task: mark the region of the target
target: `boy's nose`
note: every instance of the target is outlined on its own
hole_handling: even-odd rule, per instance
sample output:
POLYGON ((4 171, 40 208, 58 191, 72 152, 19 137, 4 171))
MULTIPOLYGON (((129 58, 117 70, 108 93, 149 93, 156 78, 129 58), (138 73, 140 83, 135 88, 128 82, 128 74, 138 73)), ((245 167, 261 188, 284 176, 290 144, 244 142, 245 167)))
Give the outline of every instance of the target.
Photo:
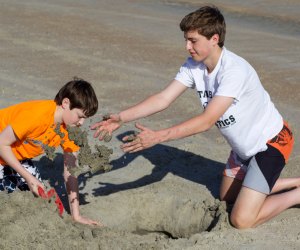
POLYGON ((186 41, 186 46, 185 47, 188 52, 191 48, 191 42, 190 41, 186 41))

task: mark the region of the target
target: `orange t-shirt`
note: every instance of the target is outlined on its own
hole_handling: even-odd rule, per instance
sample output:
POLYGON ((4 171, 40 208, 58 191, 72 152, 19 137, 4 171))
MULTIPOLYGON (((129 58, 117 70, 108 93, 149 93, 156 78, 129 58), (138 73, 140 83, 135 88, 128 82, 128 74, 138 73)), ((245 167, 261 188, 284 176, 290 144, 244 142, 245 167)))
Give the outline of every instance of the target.
MULTIPOLYGON (((43 145, 47 145, 51 147, 58 147, 60 144, 64 152, 75 152, 79 150, 79 147, 74 142, 69 140, 65 124, 60 124, 60 130, 62 138, 55 132, 57 126, 54 122, 54 114, 57 106, 53 100, 37 100, 33 101, 29 101, 17 104, 0 110, 0 132, 9 125, 11 126, 15 134, 19 140, 11 145, 14 154, 18 160, 21 160, 33 158, 44 153, 43 145)), ((5 165, 5 163, 0 156, 0 164, 5 165)))

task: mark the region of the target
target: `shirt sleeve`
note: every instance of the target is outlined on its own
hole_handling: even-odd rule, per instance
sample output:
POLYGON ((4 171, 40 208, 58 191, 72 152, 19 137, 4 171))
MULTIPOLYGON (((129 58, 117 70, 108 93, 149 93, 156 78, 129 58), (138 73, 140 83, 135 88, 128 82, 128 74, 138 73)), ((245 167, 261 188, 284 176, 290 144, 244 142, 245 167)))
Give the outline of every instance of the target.
POLYGON ((187 61, 180 67, 179 71, 174 79, 180 82, 186 86, 190 88, 194 88, 195 87, 195 83, 191 70, 189 59, 187 59, 187 61))

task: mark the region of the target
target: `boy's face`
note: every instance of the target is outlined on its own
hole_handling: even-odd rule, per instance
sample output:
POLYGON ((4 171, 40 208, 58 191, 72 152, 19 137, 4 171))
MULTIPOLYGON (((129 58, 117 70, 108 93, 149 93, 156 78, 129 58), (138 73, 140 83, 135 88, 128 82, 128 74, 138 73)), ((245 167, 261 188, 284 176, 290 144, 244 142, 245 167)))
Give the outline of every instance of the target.
POLYGON ((184 35, 186 42, 186 49, 190 54, 193 59, 198 62, 202 62, 205 63, 206 59, 208 59, 212 53, 218 42, 218 37, 219 36, 215 35, 209 40, 204 36, 199 34, 197 30, 193 30, 191 31, 185 32, 184 35))
POLYGON ((67 99, 66 101, 64 100, 62 105, 63 107, 63 112, 62 119, 64 124, 71 126, 79 126, 83 125, 84 121, 85 121, 86 117, 82 109, 75 108, 71 109, 70 108, 70 104, 68 99, 66 98, 67 99))

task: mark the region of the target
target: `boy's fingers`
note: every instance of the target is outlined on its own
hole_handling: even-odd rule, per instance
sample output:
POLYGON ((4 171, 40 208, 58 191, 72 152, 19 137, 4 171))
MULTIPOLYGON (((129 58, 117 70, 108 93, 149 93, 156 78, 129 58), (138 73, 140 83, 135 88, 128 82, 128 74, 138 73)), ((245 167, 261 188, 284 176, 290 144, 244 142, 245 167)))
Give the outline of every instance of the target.
POLYGON ((126 136, 122 138, 122 141, 127 142, 133 142, 135 140, 140 140, 140 139, 137 135, 139 134, 137 132, 133 132, 135 133, 126 136))
POLYGON ((98 128, 97 129, 94 134, 95 139, 96 137, 100 137, 101 140, 103 137, 104 132, 102 131, 107 131, 100 127, 98 128))
POLYGON ((92 221, 91 224, 97 226, 105 226, 100 222, 96 221, 92 221))
POLYGON ((105 142, 109 142, 112 138, 112 136, 109 132, 109 131, 106 130, 102 130, 99 134, 99 139, 101 139, 105 141, 105 142))
POLYGON ((135 123, 135 127, 143 131, 146 130, 150 130, 148 128, 139 123, 135 123))
POLYGON ((100 133, 101 132, 97 129, 94 134, 94 136, 93 134, 94 138, 98 137, 100 133))
POLYGON ((44 199, 48 199, 48 196, 45 192, 44 188, 42 186, 38 186, 37 194, 36 195, 34 191, 34 195, 37 196, 38 196, 44 199))
POLYGON ((95 130, 97 127, 98 129, 99 124, 97 123, 92 125, 91 124, 90 129, 95 130))

